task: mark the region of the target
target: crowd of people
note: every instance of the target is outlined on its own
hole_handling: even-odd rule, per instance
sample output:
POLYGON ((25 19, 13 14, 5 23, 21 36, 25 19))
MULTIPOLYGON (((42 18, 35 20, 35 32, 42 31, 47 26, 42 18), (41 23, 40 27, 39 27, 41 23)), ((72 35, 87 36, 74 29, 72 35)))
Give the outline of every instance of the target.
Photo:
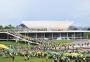
POLYGON ((89 45, 89 43, 88 42, 83 44, 80 43, 80 44, 63 44, 51 42, 44 42, 46 41, 42 42, 42 43, 38 45, 34 45, 33 47, 33 45, 29 45, 27 44, 23 45, 23 46, 19 44, 15 45, 9 45, 9 48, 13 49, 15 51, 12 53, 8 52, 9 56, 10 57, 11 57, 14 62, 15 58, 16 55, 23 56, 25 61, 29 60, 29 59, 34 57, 41 58, 53 59, 54 62, 68 62, 72 60, 75 62, 89 62, 90 60, 90 55, 89 57, 90 51, 85 48, 85 49, 81 47, 85 46, 88 47, 89 45), (83 56, 77 55, 74 56, 70 53, 75 53, 76 54, 77 53, 82 55, 82 54, 86 54, 84 53, 88 54, 88 56, 84 56, 84 55, 83 56), (69 53, 66 55, 64 54, 69 53), (78 45, 79 47, 76 46, 78 45), (86 53, 87 51, 88 53, 86 53))

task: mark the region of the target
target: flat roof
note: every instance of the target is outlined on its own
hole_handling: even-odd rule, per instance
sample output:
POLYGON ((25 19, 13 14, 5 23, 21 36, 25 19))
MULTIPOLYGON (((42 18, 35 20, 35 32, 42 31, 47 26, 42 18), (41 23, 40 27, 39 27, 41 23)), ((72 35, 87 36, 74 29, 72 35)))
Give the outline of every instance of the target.
POLYGON ((67 31, 20 31, 20 33, 28 33, 26 32, 31 33, 59 33, 62 32, 60 33, 67 32, 90 32, 90 31, 86 31, 74 30, 71 30, 67 31))
POLYGON ((66 29, 70 27, 68 26, 71 26, 73 22, 66 20, 63 21, 59 20, 32 20, 28 21, 23 21, 21 22, 29 28, 39 29, 37 28, 41 29, 40 28, 42 29, 44 28, 51 29, 66 29))

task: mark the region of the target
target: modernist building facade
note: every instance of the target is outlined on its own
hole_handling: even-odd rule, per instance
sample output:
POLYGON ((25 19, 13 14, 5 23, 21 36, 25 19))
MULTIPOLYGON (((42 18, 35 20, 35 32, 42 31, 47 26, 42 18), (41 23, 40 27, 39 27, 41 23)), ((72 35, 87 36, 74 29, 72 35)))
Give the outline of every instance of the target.
MULTIPOLYGON (((21 34, 27 36, 31 38, 37 39, 41 38, 42 39, 46 39, 55 40, 53 39, 62 40, 67 40, 65 39, 69 40, 74 39, 72 40, 77 39, 85 39, 89 37, 84 35, 86 34, 84 33, 90 32, 90 31, 87 31, 83 30, 85 31, 79 30, 69 30, 69 27, 72 26, 73 23, 69 21, 57 21, 53 20, 55 21, 48 20, 38 21, 40 20, 36 21, 38 20, 35 20, 31 21, 23 21, 22 24, 23 24, 28 28, 24 28, 22 29, 21 27, 21 31, 18 32, 21 34)), ((20 30, 20 25, 19 28, 20 30)))
POLYGON ((45 20, 41 21, 37 20, 32 20, 34 21, 23 21, 22 24, 21 24, 17 27, 18 28, 14 30, 10 30, 0 31, 0 39, 11 39, 20 38, 24 39, 22 38, 29 39, 42 39, 57 40, 70 40, 83 39, 87 39, 88 37, 89 36, 85 34, 89 32, 90 32, 90 31, 82 30, 72 30, 68 29, 70 28, 70 25, 71 27, 73 23, 69 21, 57 21, 53 20, 55 21, 49 20, 45 20))

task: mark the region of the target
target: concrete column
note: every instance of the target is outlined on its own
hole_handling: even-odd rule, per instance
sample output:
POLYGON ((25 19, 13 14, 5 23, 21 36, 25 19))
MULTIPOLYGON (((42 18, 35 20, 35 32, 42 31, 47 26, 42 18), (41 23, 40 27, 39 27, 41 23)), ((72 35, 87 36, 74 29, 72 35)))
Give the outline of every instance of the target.
POLYGON ((61 32, 59 35, 60 39, 61 37, 61 32))
POLYGON ((68 35, 68 31, 67 34, 67 40, 69 38, 68 35))
POLYGON ((44 34, 44 40, 45 38, 45 32, 44 34))
POLYGON ((53 38, 53 32, 52 34, 52 40, 53 38))
POLYGON ((74 33, 74 37, 73 35, 75 41, 76 38, 75 35, 75 31, 74 33))
POLYGON ((82 33, 82 40, 83 38, 83 31, 82 33))
POLYGON ((36 40, 37 38, 37 32, 36 34, 36 40))
POLYGON ((81 36, 78 38, 82 39, 81 34, 82 36, 82 34, 81 31, 79 35, 81 36))
POLYGON ((61 31, 60 36, 62 41, 62 34, 61 36, 62 32, 61 31))

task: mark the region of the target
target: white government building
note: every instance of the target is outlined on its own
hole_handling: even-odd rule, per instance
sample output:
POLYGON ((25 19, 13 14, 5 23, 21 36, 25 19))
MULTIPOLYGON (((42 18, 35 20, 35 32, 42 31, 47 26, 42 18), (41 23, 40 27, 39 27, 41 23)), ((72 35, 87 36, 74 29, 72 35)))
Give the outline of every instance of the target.
POLYGON ((22 30, 18 32, 21 33, 19 34, 26 35, 31 38, 38 39, 40 38, 45 39, 54 40, 52 39, 63 40, 67 40, 65 39, 69 40, 72 39, 70 40, 74 39, 72 40, 77 39, 85 39, 89 37, 84 35, 86 34, 84 33, 89 32, 90 32, 90 31, 87 31, 83 30, 85 31, 79 30, 69 30, 69 27, 73 25, 73 22, 69 21, 61 21, 57 20, 59 21, 55 20, 31 20, 33 21, 29 20, 31 21, 23 21, 22 24, 25 25, 26 28, 23 28, 20 24, 19 29, 20 29, 22 30))

